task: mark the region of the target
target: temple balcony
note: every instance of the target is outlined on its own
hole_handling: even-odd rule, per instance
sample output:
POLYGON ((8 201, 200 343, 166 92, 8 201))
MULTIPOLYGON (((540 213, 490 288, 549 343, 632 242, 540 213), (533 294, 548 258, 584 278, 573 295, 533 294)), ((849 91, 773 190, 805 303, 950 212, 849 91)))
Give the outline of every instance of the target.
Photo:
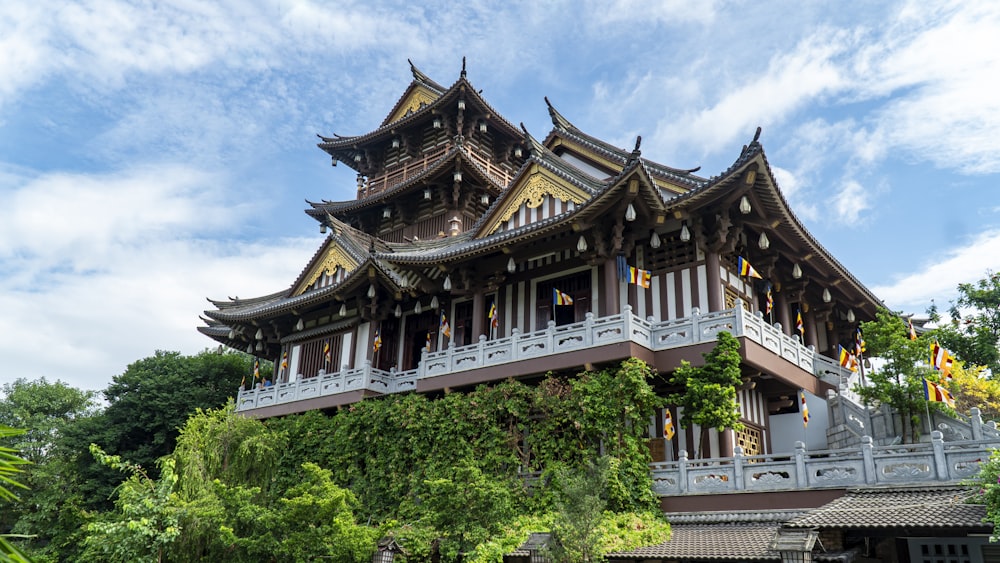
POLYGON ((482 335, 477 343, 424 354, 416 370, 385 371, 374 368, 366 361, 362 366, 309 377, 299 376, 295 381, 239 392, 236 409, 251 416, 263 418, 345 405, 373 396, 410 391, 427 392, 464 387, 515 377, 529 376, 637 357, 654 366, 677 366, 681 358, 700 362, 701 355, 714 347, 719 332, 727 331, 741 341, 744 362, 791 374, 799 387, 815 385, 818 379, 834 387, 850 373, 831 360, 767 323, 760 313, 751 314, 738 301, 733 309, 703 314, 696 311, 688 317, 663 321, 638 318, 627 305, 622 313, 603 317, 588 313, 585 321, 557 326, 552 322, 543 330, 523 333, 514 327, 510 336, 489 340, 482 335))

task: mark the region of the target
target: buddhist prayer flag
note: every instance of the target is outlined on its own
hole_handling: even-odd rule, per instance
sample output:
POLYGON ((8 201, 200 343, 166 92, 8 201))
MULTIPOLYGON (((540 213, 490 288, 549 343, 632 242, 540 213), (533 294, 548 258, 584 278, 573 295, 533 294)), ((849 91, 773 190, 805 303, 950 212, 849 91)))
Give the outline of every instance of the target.
POLYGON ((773 309, 773 299, 772 288, 770 283, 768 283, 766 293, 766 307, 765 314, 770 315, 773 309))
POLYGON ((573 305, 573 298, 557 289, 553 287, 553 296, 552 300, 554 305, 573 305))
POLYGON ((491 328, 497 328, 499 323, 499 313, 498 313, 495 301, 491 305, 489 310, 488 317, 490 321, 491 328))
POLYGON ((750 263, 741 256, 738 259, 738 263, 739 275, 742 276, 755 277, 753 278, 763 279, 761 275, 754 269, 750 263))
POLYGON ((253 380, 255 381, 260 378, 260 370, 259 359, 255 358, 253 374, 253 380))
POLYGON ((845 348, 838 344, 838 348, 839 352, 838 357, 840 366, 850 369, 852 371, 856 371, 858 365, 856 357, 845 348))
POLYGON ((629 266, 629 282, 646 288, 651 288, 651 271, 629 266))
POLYGON ((931 353, 931 363, 936 371, 941 371, 943 376, 950 380, 951 378, 951 371, 953 363, 953 359, 947 350, 936 342, 930 345, 931 353))
POLYGON ((808 426, 809 418, 809 414, 808 407, 804 390, 800 390, 800 410, 801 410, 804 428, 808 426))
POLYGON ((955 400, 948 390, 942 386, 925 378, 923 381, 925 399, 930 402, 943 402, 952 408, 955 408, 955 400))
POLYGON ((866 351, 866 344, 863 338, 862 329, 858 327, 855 334, 855 355, 859 357, 866 351))
POLYGON ((450 325, 447 319, 444 311, 442 309, 441 313, 440 324, 440 329, 442 333, 445 337, 450 338, 451 334, 450 325))
POLYGON ((280 366, 281 372, 284 373, 288 368, 288 354, 286 350, 282 355, 282 358, 280 366))
POLYGON ((796 321, 796 329, 800 334, 801 337, 804 341, 804 326, 801 313, 801 310, 797 310, 796 321))
POLYGON ((426 351, 429 352, 431 351, 431 333, 432 332, 428 331, 426 337, 426 351))
POLYGON ((324 342, 323 354, 325 363, 328 365, 331 363, 332 359, 330 345, 328 340, 324 342))
POLYGON ((373 342, 373 353, 378 353, 382 345, 382 341, 380 333, 380 327, 377 327, 374 335, 373 342))
POLYGON ((664 436, 667 440, 671 440, 675 434, 675 430, 670 409, 668 408, 664 408, 664 428, 663 432, 664 436))
POLYGON ((849 359, 847 350, 838 344, 838 359, 840 367, 847 367, 849 359))
POLYGON ((912 318, 908 318, 908 322, 909 338, 911 340, 915 340, 917 339, 917 335, 914 326, 912 322, 912 318))

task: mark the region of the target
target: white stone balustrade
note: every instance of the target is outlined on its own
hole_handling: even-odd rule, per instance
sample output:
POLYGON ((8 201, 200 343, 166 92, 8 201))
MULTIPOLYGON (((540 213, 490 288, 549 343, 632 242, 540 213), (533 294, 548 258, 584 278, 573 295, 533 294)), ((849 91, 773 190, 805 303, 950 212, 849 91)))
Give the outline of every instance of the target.
POLYGON ((314 377, 298 377, 296 381, 266 388, 241 391, 237 399, 237 410, 241 411, 355 390, 368 390, 384 394, 411 391, 417 387, 415 381, 489 366, 493 366, 616 343, 632 342, 655 351, 715 341, 719 332, 726 331, 737 337, 744 337, 759 344, 792 363, 834 384, 848 372, 833 361, 802 345, 797 338, 786 336, 778 326, 767 325, 760 313, 752 314, 744 309, 740 300, 733 309, 702 314, 696 308, 689 317, 664 321, 644 320, 634 315, 628 306, 619 314, 599 318, 588 312, 584 321, 557 326, 551 320, 545 329, 524 333, 514 327, 509 337, 488 340, 482 335, 476 343, 423 354, 418 369, 402 372, 377 370, 366 362, 362 367, 318 374, 314 377))
POLYGON ((930 442, 890 446, 873 446, 871 438, 865 435, 859 447, 831 450, 806 451, 801 441, 796 443, 796 449, 793 453, 744 456, 738 446, 734 457, 699 460, 689 460, 685 450, 679 451, 679 461, 650 464, 655 493, 662 496, 707 494, 723 492, 759 492, 908 484, 924 482, 948 482, 957 483, 975 476, 981 463, 988 460, 998 441, 992 439, 945 442, 940 431, 933 431, 930 442))

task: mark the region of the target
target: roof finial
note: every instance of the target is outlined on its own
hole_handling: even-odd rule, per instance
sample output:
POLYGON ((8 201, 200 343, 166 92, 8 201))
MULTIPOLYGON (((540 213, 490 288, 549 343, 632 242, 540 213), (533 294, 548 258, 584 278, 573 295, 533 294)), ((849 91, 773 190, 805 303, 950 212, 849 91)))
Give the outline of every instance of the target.
POLYGON ((752 142, 754 143, 758 142, 760 136, 762 131, 762 129, 759 125, 756 129, 756 131, 752 142))
POLYGON ((634 149, 633 150, 633 154, 637 156, 640 154, 641 136, 637 136, 634 149))
POLYGON ((466 58, 464 55, 462 58, 462 64, 461 77, 464 78, 466 77, 466 58))

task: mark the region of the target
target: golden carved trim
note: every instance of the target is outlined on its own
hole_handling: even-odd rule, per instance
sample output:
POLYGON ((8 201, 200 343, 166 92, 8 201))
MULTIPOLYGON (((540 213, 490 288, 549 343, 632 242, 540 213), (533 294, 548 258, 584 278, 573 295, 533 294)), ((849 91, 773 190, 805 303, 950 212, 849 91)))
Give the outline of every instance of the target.
POLYGON ((322 260, 316 262, 303 282, 296 291, 294 295, 299 295, 303 293, 324 273, 333 276, 338 267, 343 268, 346 272, 351 270, 357 266, 340 247, 331 245, 326 252, 322 260))
POLYGON ((438 96, 425 88, 419 86, 411 93, 390 120, 391 123, 405 116, 410 112, 415 112, 419 110, 422 104, 428 105, 435 101, 438 96))
POLYGON ((559 184, 540 172, 531 175, 528 179, 507 201, 501 211, 496 217, 492 226, 488 232, 492 234, 515 214, 522 204, 533 209, 541 206, 546 194, 563 201, 571 201, 578 205, 584 203, 588 198, 581 191, 559 184))

